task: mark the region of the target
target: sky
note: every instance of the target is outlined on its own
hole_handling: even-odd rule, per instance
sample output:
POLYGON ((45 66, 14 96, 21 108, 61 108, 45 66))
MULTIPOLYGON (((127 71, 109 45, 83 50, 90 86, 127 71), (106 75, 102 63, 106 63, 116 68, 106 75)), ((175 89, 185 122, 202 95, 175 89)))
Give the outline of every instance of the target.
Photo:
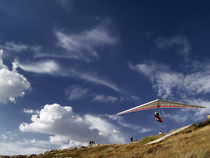
POLYGON ((54 148, 66 148, 85 145, 92 139, 99 144, 128 143, 131 136, 136 140, 149 135, 156 134, 160 131, 167 132, 173 129, 205 120, 210 110, 210 57, 209 53, 210 47, 210 17, 209 2, 205 0, 197 1, 193 0, 189 1, 161 1, 150 0, 144 1, 112 0, 39 0, 33 1, 23 0, 19 1, 1 0, 0 5, 0 125, 0 155, 7 155, 41 153, 54 148), (189 110, 181 109, 163 109, 166 116, 162 124, 155 121, 153 117, 155 110, 148 110, 116 116, 117 113, 153 100, 158 98, 207 107, 203 109, 189 110))

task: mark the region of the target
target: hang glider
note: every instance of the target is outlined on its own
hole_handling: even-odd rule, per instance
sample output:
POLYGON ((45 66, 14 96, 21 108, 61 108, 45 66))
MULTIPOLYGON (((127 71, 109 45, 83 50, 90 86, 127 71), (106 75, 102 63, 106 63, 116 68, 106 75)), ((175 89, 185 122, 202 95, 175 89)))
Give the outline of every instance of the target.
POLYGON ((119 115, 132 112, 144 110, 159 108, 206 108, 202 106, 190 105, 182 103, 180 103, 169 101, 157 99, 155 100, 154 100, 150 102, 140 105, 124 111, 117 113, 117 115, 119 115))
POLYGON ((119 113, 116 114, 119 115, 132 112, 144 110, 153 109, 157 109, 157 112, 155 112, 154 116, 157 121, 161 123, 163 122, 162 117, 160 115, 160 109, 163 108, 206 108, 202 106, 190 105, 182 103, 180 103, 169 101, 157 99, 156 100, 143 104, 127 110, 123 111, 119 113))

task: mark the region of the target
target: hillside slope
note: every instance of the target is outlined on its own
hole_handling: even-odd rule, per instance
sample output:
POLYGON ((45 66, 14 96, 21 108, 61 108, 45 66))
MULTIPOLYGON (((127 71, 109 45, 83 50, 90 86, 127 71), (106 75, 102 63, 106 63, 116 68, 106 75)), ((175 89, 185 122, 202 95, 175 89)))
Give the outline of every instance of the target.
POLYGON ((58 150, 54 150, 48 151, 43 154, 38 155, 18 156, 12 156, 15 158, 17 157, 22 158, 28 157, 43 158, 61 157, 63 158, 67 157, 76 158, 119 158, 119 157, 124 158, 179 158, 210 158, 210 120, 209 120, 202 123, 193 125, 175 134, 160 142, 153 144, 145 145, 150 142, 162 136, 161 135, 153 136, 149 136, 142 139, 138 141, 128 144, 121 144, 103 145, 99 145, 92 147, 84 147, 69 149, 58 150))

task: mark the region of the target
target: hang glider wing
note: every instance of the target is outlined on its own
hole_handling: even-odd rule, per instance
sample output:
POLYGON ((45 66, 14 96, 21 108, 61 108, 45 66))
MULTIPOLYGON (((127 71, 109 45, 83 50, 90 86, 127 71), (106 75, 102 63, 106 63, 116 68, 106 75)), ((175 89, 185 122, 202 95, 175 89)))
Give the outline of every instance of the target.
POLYGON ((156 100, 143 104, 127 110, 123 111, 119 113, 116 114, 119 115, 124 114, 126 113, 138 111, 151 109, 158 108, 206 108, 202 106, 189 105, 187 104, 180 103, 169 101, 157 99, 156 100))

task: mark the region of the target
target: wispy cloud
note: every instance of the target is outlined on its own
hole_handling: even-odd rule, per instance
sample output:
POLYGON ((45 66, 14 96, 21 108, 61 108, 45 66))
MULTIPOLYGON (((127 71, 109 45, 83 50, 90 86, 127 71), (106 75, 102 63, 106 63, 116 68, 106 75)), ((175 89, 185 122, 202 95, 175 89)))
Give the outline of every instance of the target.
POLYGON ((15 62, 17 66, 18 67, 26 71, 37 73, 41 73, 54 74, 57 72, 59 72, 60 68, 58 64, 53 60, 43 60, 36 62, 32 62, 28 64, 24 64, 20 62, 17 59, 15 62))
POLYGON ((24 108, 23 112, 27 114, 38 114, 40 112, 38 110, 26 109, 24 108))
POLYGON ((108 95, 108 96, 103 94, 100 94, 96 95, 93 99, 93 101, 97 102, 106 103, 114 103, 118 101, 118 98, 113 96, 108 95))
POLYGON ((177 113, 170 114, 166 114, 167 118, 168 119, 172 120, 178 123, 183 123, 189 121, 189 120, 195 122, 206 120, 208 115, 210 111, 210 100, 208 100, 200 98, 189 97, 184 99, 183 98, 183 102, 193 105, 197 105, 205 107, 206 108, 196 109, 181 109, 176 112, 177 113))
POLYGON ((96 84, 102 85, 106 87, 110 88, 117 92, 118 92, 122 91, 117 87, 118 86, 110 81, 103 79, 94 73, 81 73, 77 71, 76 73, 75 71, 75 76, 76 76, 80 78, 96 84))
POLYGON ((74 86, 69 87, 65 90, 65 94, 66 94, 68 100, 74 100, 83 99, 89 96, 90 90, 86 88, 84 88, 78 85, 72 85, 74 86))
POLYGON ((187 57, 189 55, 190 51, 190 45, 188 41, 185 37, 181 35, 177 35, 177 36, 167 38, 163 38, 161 37, 155 40, 155 45, 156 43, 157 48, 168 51, 170 51, 174 52, 174 51, 185 57, 187 57))
POLYGON ((210 79, 209 81, 210 75, 210 70, 206 68, 210 66, 208 63, 203 63, 203 67, 199 69, 195 69, 187 74, 178 72, 171 70, 169 66, 162 64, 161 64, 154 62, 146 62, 148 63, 144 63, 135 65, 129 65, 131 69, 132 69, 140 73, 145 75, 150 79, 153 84, 153 86, 157 91, 159 96, 163 97, 164 98, 171 96, 173 96, 172 91, 175 87, 178 95, 179 93, 183 95, 184 94, 179 92, 184 92, 185 95, 191 96, 195 96, 199 94, 205 94, 210 93, 210 79))
POLYGON ((4 50, 7 55, 14 55, 14 53, 18 53, 18 55, 27 56, 27 57, 32 56, 33 53, 31 52, 38 52, 43 49, 42 48, 42 47, 38 45, 30 45, 20 42, 6 41, 5 43, 1 44, 0 43, 0 48, 4 50), (24 53, 26 54, 23 54, 24 53))
POLYGON ((206 107, 207 108, 203 108, 199 110, 196 110, 195 113, 195 117, 192 118, 192 119, 197 121, 200 120, 198 121, 205 119, 207 119, 207 116, 210 112, 210 100, 206 99, 198 98, 197 99, 193 98, 189 98, 184 100, 189 103, 194 105, 198 105, 206 107))
POLYGON ((130 68, 138 72, 147 76, 151 81, 156 91, 157 89, 158 96, 160 96, 163 98, 165 98, 173 95, 171 91, 175 88, 182 88, 183 81, 184 79, 184 75, 181 73, 171 71, 169 67, 163 64, 159 64, 155 62, 149 62, 147 63, 140 64, 134 65, 129 65, 130 68))
POLYGON ((27 45, 20 43, 9 42, 5 42, 2 46, 1 44, 0 46, 3 50, 11 52, 9 51, 12 51, 19 52, 24 51, 28 49, 28 45, 27 45))
POLYGON ((58 41, 57 44, 59 47, 63 48, 69 52, 65 56, 73 59, 80 60, 81 60, 89 62, 90 60, 99 58, 99 55, 97 50, 102 47, 109 46, 113 45, 117 43, 117 38, 111 35, 106 27, 102 26, 98 26, 90 30, 87 30, 76 34, 71 33, 67 33, 66 31, 59 30, 55 31, 55 34, 58 41))

